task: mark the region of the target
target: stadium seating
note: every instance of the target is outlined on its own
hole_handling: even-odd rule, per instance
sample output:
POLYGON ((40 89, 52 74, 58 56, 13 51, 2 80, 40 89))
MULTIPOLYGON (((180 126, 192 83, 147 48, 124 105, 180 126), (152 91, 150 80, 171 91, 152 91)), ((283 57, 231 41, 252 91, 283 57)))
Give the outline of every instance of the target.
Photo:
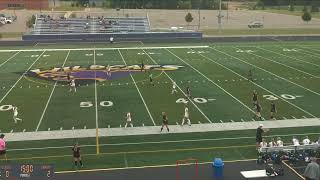
POLYGON ((147 17, 118 17, 96 18, 89 17, 87 18, 69 18, 67 19, 63 18, 57 19, 53 19, 49 17, 43 16, 39 16, 41 17, 37 17, 35 25, 33 30, 30 34, 64 34, 87 33, 93 33, 91 34, 100 33, 117 33, 140 32, 146 32, 150 31, 149 21, 147 17))

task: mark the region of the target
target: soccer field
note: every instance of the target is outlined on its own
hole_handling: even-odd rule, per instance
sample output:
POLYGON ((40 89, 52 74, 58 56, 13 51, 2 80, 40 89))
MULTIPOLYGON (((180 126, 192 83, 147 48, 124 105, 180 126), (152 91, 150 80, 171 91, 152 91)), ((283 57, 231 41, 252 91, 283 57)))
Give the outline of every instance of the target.
POLYGON ((256 121, 251 98, 253 90, 257 90, 262 108, 263 120, 269 120, 270 101, 275 101, 278 111, 275 117, 280 120, 285 119, 299 119, 320 117, 320 112, 318 107, 320 98, 320 43, 304 44, 285 43, 273 44, 269 43, 251 44, 240 43, 238 44, 200 44, 196 46, 187 44, 174 46, 161 44, 161 46, 129 47, 114 48, 110 47, 96 47, 64 49, 44 48, 5 50, 0 50, 1 91, 0 109, 1 127, 1 132, 25 132, 82 129, 111 128, 124 126, 126 112, 131 112, 134 126, 158 126, 162 123, 161 112, 167 112, 169 119, 169 124, 173 125, 181 122, 184 110, 184 105, 187 100, 192 124, 256 121), (69 92, 69 86, 66 80, 67 73, 76 80, 77 92, 69 92), (19 117, 24 121, 14 124, 12 106, 18 106, 19 117), (172 81, 176 81, 178 93, 171 95, 172 81), (188 99, 185 94, 188 86, 191 90, 192 98, 188 99), (253 82, 247 80, 249 69, 253 72, 253 82), (111 76, 107 76, 106 69, 107 65, 111 66, 111 76), (153 87, 149 82, 149 74, 153 74, 153 87), (144 72, 140 68, 142 61, 148 71, 144 72))

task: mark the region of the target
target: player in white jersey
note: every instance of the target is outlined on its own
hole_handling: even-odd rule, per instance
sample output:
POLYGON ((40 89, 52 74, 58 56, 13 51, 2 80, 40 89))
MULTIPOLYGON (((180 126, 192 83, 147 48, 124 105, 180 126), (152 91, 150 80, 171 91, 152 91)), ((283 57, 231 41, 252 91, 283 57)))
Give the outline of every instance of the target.
POLYGON ((76 86, 75 81, 73 78, 70 82, 70 88, 69 90, 71 93, 72 89, 75 93, 76 91, 76 86))
POLYGON ((21 121, 23 120, 17 117, 18 115, 18 108, 15 106, 14 105, 12 109, 13 111, 13 119, 16 124, 18 120, 19 121, 21 121))
POLYGON ((127 112, 126 116, 126 120, 125 129, 129 123, 132 128, 133 126, 132 122, 131 113, 130 112, 127 112))
POLYGON ((111 77, 111 68, 109 64, 107 67, 107 76, 111 77))
POLYGON ((177 87, 176 82, 173 82, 172 86, 172 90, 171 94, 177 93, 176 87, 176 85, 177 87))
POLYGON ((303 145, 309 145, 311 142, 308 136, 306 136, 304 140, 303 138, 303 145))
POLYGON ((183 126, 187 120, 187 124, 190 126, 191 126, 191 122, 189 118, 189 111, 186 103, 184 111, 184 116, 182 120, 182 124, 181 125, 183 126))

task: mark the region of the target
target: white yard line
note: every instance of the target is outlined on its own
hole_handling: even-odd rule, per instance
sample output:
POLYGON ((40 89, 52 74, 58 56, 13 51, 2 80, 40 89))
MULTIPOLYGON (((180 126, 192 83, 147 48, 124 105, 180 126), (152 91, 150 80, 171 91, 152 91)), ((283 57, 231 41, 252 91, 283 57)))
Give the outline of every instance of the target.
POLYGON ((1 98, 0 103, 1 104, 2 102, 8 95, 12 90, 19 82, 24 76, 31 68, 41 57, 46 51, 43 51, 29 67, 20 77, 15 83, 9 90, 10 91, 6 91, 8 92, 1 98))
POLYGON ((12 56, 2 63, 0 64, 0 68, 1 67, 6 63, 13 58, 18 54, 21 52, 19 51, 12 56))
MULTIPOLYGON (((315 55, 311 53, 311 55, 309 52, 305 53, 307 52, 296 51, 296 53, 304 54, 310 56, 317 58, 319 58, 319 56, 315 55)), ((319 66, 320 68, 320 65, 318 65, 319 66)))
POLYGON ((306 61, 300 59, 290 56, 280 53, 267 49, 260 47, 257 46, 257 48, 261 49, 262 50, 267 51, 272 53, 277 54, 281 56, 283 56, 289 58, 294 59, 301 62, 306 63, 311 65, 320 67, 320 65, 316 64, 306 61))
POLYGON ((301 48, 305 51, 309 53, 310 53, 315 57, 320 58, 319 55, 320 57, 320 54, 317 52, 310 51, 310 50, 319 51, 320 51, 320 50, 313 49, 303 46, 298 46, 298 48, 301 48))
MULTIPOLYGON (((252 83, 257 86, 273 95, 278 98, 284 101, 300 110, 313 117, 317 117, 316 116, 303 109, 299 107, 287 100, 283 98, 282 97, 277 95, 269 90, 258 84, 254 82, 250 81, 252 83)), ((203 55, 204 54, 199 54, 203 57, 220 66, 226 69, 242 78, 246 80, 248 80, 247 78, 241 75, 229 68, 219 63, 208 57, 203 55)), ((238 58, 231 55, 228 56, 233 58, 237 58, 236 59, 238 58)), ((220 52, 217 50, 216 50, 216 51, 220 52)))
MULTIPOLYGON (((183 94, 183 95, 189 99, 189 100, 197 109, 206 119, 208 122, 212 123, 212 122, 203 112, 192 100, 192 99, 189 98, 185 93, 178 85, 179 84, 176 84, 178 88, 183 94)), ((144 50, 143 51, 155 64, 159 64, 144 50)), ((170 82, 174 82, 174 81, 164 70, 164 74, 172 81, 170 82)))
POLYGON ((231 97, 242 105, 250 111, 250 112, 255 113, 252 109, 253 108, 251 108, 246 105, 241 101, 234 96, 230 93, 227 91, 222 87, 213 81, 205 75, 191 65, 175 54, 168 49, 165 49, 177 58, 186 64, 190 67, 197 72, 206 79, 212 83, 220 89, 231 97))
MULTIPOLYGON (((57 83, 57 81, 56 81, 51 92, 46 104, 41 116, 35 131, 39 131, 37 130, 39 129, 45 114, 49 104, 51 100, 53 94, 55 90, 57 83)), ((64 60, 64 62, 62 66, 62 68, 64 67, 70 53, 70 52, 69 50, 64 60)))
POLYGON ((230 57, 232 57, 238 60, 254 67, 256 67, 256 68, 268 73, 281 79, 297 86, 310 92, 320 96, 320 93, 314 91, 303 86, 289 80, 285 78, 271 72, 265 69, 250 63, 246 61, 229 54, 225 52, 218 50, 214 48, 210 47, 210 48, 215 50, 226 55, 230 57))
MULTIPOLYGON (((146 103, 145 102, 145 101, 136 83, 136 82, 133 77, 130 71, 130 76, 137 90, 144 105, 149 115, 151 120, 152 120, 153 125, 156 126, 156 124, 152 116, 146 103)), ((118 48, 118 51, 125 65, 127 65, 127 64, 120 50, 118 48)))
MULTIPOLYGON (((253 55, 257 57, 259 57, 272 62, 282 65, 286 67, 300 72, 316 78, 320 78, 320 76, 317 76, 312 74, 299 69, 293 67, 279 62, 266 57, 262 56, 252 53, 247 53, 253 55)), ((236 47, 235 47, 236 49, 241 50, 240 48, 236 47)))
MULTIPOLYGON (((99 127, 98 122, 98 104, 97 100, 98 102, 97 97, 97 85, 96 74, 96 70, 95 72, 95 113, 96 117, 95 115, 96 123, 96 129, 100 128, 99 127)), ((96 54, 95 50, 96 52, 95 48, 93 51, 94 51, 94 65, 96 65, 96 54)))
POLYGON ((145 47, 141 46, 139 47, 133 47, 115 48, 67 48, 49 49, 24 49, 18 50, 14 49, 10 50, 0 50, 0 52, 20 52, 18 51, 25 52, 42 51, 49 51, 47 52, 54 51, 82 51, 99 50, 110 50, 135 49, 164 49, 168 48, 173 49, 190 48, 207 48, 210 46, 167 46, 149 47, 145 47))

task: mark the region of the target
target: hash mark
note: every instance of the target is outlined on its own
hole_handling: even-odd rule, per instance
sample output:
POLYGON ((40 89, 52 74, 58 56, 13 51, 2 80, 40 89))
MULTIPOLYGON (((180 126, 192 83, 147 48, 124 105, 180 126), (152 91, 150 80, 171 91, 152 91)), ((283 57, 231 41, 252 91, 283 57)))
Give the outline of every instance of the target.
POLYGON ((220 121, 221 123, 225 123, 221 120, 220 121))

